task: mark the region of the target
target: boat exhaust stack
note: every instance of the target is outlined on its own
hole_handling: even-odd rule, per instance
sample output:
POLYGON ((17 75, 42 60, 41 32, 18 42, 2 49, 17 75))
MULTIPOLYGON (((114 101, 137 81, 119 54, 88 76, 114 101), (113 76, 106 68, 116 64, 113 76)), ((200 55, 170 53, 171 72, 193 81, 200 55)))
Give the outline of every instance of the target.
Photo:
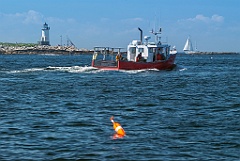
POLYGON ((142 29, 138 27, 138 29, 140 32, 140 39, 142 45, 143 33, 142 29))

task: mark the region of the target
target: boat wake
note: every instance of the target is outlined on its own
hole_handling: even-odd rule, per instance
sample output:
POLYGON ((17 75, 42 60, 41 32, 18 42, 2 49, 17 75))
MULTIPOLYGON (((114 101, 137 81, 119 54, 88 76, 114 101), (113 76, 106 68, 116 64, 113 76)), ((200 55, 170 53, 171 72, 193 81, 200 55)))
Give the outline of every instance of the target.
POLYGON ((180 72, 183 71, 187 70, 187 68, 183 68, 179 69, 180 72))
POLYGON ((164 72, 175 71, 179 71, 181 72, 187 70, 187 68, 182 66, 176 65, 173 69, 169 70, 165 70, 151 69, 134 70, 118 70, 121 72, 133 74, 137 73, 135 74, 140 73, 144 73, 149 72, 147 73, 159 72, 157 73, 162 72, 160 73, 164 72))
POLYGON ((98 69, 95 68, 90 66, 91 67, 87 66, 83 66, 85 67, 80 66, 64 67, 54 67, 50 66, 46 68, 44 68, 44 70, 49 71, 58 71, 62 72, 77 73, 92 73, 97 72, 98 69))
POLYGON ((140 70, 118 70, 121 72, 133 74, 141 73, 150 72, 159 72, 159 70, 157 69, 142 69, 140 70))
POLYGON ((177 65, 175 69, 177 71, 182 72, 186 70, 188 70, 188 68, 180 65, 177 65))
MULTIPOLYGON (((41 68, 27 68, 29 69, 16 70, 6 71, 7 74, 25 73, 43 72, 60 72, 77 73, 93 73, 106 72, 106 70, 102 70, 91 66, 79 66, 63 67, 47 66, 49 67, 41 68)), ((139 70, 119 70, 118 72, 126 73, 130 74, 147 73, 157 72, 161 72, 160 70, 156 69, 143 69, 139 70)), ((187 70, 187 68, 177 66, 173 71, 183 71, 187 70)))
POLYGON ((177 65, 174 67, 175 68, 171 70, 176 71, 177 71, 181 72, 187 70, 188 70, 188 68, 181 65, 177 65))
POLYGON ((59 67, 47 66, 49 67, 41 68, 33 68, 18 70, 7 71, 6 73, 8 74, 21 73, 25 73, 42 72, 61 72, 78 73, 95 73, 101 71, 93 67, 85 66, 80 66, 64 67, 59 67))
POLYGON ((9 74, 20 73, 24 73, 35 72, 42 71, 45 69, 43 68, 30 68, 30 69, 16 70, 7 71, 6 73, 9 74))

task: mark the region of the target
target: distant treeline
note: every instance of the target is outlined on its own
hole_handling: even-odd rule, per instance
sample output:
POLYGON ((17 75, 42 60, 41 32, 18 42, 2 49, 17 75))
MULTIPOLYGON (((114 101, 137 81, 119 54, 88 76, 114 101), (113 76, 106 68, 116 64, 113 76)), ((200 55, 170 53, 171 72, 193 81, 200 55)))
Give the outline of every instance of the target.
POLYGON ((0 42, 0 46, 11 47, 33 47, 38 45, 39 44, 31 43, 12 43, 4 42, 0 42))

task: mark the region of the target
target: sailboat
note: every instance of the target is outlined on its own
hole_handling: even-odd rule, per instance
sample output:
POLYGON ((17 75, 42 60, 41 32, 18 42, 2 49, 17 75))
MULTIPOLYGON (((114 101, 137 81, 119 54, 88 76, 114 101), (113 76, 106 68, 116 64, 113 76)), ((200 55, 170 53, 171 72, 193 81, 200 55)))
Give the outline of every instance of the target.
POLYGON ((194 52, 192 44, 190 38, 191 37, 188 37, 184 47, 183 50, 186 54, 191 54, 195 53, 195 50, 194 52))

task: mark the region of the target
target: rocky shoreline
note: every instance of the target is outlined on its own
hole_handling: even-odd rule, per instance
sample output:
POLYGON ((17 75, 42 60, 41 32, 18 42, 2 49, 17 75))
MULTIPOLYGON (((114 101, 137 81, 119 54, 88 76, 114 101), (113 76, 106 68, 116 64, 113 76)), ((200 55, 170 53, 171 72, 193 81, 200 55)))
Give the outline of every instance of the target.
POLYGON ((211 55, 224 54, 240 54, 239 52, 195 52, 190 54, 191 55, 211 55))
POLYGON ((84 49, 78 49, 72 46, 46 46, 38 45, 40 46, 26 47, 21 47, 5 46, 1 46, 0 49, 0 54, 92 54, 93 52, 92 50, 84 49))

